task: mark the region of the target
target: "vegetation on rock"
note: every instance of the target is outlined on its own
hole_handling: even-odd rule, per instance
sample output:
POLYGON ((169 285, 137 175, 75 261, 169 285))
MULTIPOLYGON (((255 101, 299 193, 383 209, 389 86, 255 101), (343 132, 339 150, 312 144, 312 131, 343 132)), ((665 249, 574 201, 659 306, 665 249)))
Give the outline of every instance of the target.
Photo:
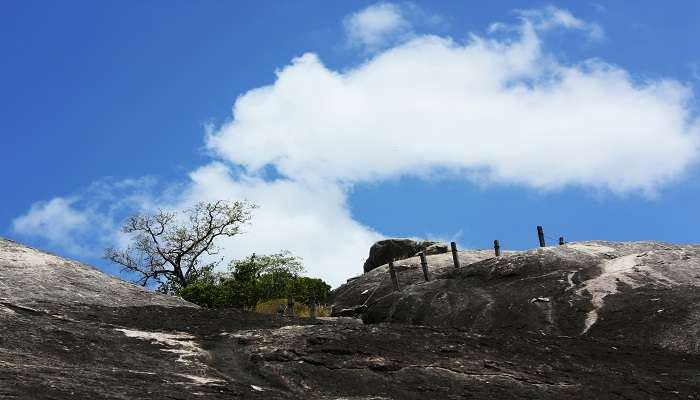
POLYGON ((211 275, 218 262, 210 260, 218 251, 215 240, 220 237, 230 237, 239 234, 241 227, 251 219, 251 212, 256 206, 245 201, 231 202, 220 200, 212 203, 200 202, 180 213, 158 210, 154 215, 135 215, 128 218, 122 228, 123 233, 132 235, 133 243, 124 250, 118 250, 112 247, 105 249, 105 258, 123 267, 123 271, 134 273, 137 277, 136 282, 145 286, 153 282, 157 283, 159 292, 170 294, 177 294, 192 283, 201 282, 211 275))
POLYGON ((255 310, 259 303, 282 298, 286 299, 290 294, 295 301, 309 305, 313 301, 319 302, 326 298, 330 291, 330 286, 320 279, 301 276, 304 271, 301 259, 286 251, 282 251, 271 255, 258 255, 254 254, 242 260, 235 260, 230 263, 228 273, 212 274, 201 281, 190 285, 181 291, 181 296, 186 300, 207 308, 234 307, 255 310))

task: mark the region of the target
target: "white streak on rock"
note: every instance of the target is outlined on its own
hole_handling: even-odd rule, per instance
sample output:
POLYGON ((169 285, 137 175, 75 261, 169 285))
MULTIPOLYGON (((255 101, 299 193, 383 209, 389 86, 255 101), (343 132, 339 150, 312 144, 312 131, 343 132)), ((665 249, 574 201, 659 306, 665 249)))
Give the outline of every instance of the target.
POLYGON ((568 291, 574 288, 575 284, 573 281, 573 278, 577 272, 578 271, 574 271, 567 274, 567 278, 568 286, 565 290, 566 291, 568 291))
POLYGON ((595 309, 588 312, 585 322, 583 331, 580 334, 584 334, 598 321, 598 312, 604 305, 604 299, 609 295, 618 293, 618 283, 621 282, 633 288, 640 287, 650 283, 658 284, 662 286, 666 286, 677 283, 668 277, 648 266, 637 264, 641 260, 638 254, 632 254, 603 262, 600 266, 602 270, 601 274, 594 278, 584 282, 581 288, 576 291, 577 295, 582 296, 585 291, 591 296, 591 302, 595 309))
POLYGON ((161 344, 170 348, 162 350, 180 355, 176 361, 186 363, 191 361, 187 359, 196 358, 207 353, 194 342, 194 336, 181 332, 173 333, 153 332, 125 329, 121 328, 116 330, 121 332, 128 337, 133 337, 161 344))
POLYGON ((177 375, 182 377, 188 379, 197 384, 204 385, 215 383, 219 383, 226 382, 222 380, 215 378, 211 378, 199 376, 188 374, 177 374, 177 375))

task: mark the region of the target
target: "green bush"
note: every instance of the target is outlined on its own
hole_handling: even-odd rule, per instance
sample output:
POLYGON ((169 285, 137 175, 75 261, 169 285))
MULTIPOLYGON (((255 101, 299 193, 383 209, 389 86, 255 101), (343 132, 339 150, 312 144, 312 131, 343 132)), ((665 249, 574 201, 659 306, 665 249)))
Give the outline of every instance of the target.
POLYGON ((323 302, 330 293, 331 287, 322 280, 317 278, 303 277, 296 277, 288 281, 290 288, 286 295, 291 294, 294 299, 303 303, 310 304, 313 299, 316 303, 323 302))
POLYGON ((229 301, 226 291, 221 285, 217 284, 199 282, 190 285, 181 290, 180 294, 182 298, 188 301, 207 308, 217 308, 226 306, 229 301))
POLYGON ((181 295, 184 299, 204 307, 212 308, 227 307, 237 307, 250 310, 255 310, 259 304, 278 299, 286 299, 289 294, 294 298, 295 302, 309 304, 314 298, 317 304, 322 302, 329 295, 331 287, 321 279, 299 276, 304 270, 300 259, 285 251, 269 255, 252 255, 242 260, 235 260, 230 265, 228 274, 213 275, 209 275, 207 280, 192 284, 182 290, 181 295))

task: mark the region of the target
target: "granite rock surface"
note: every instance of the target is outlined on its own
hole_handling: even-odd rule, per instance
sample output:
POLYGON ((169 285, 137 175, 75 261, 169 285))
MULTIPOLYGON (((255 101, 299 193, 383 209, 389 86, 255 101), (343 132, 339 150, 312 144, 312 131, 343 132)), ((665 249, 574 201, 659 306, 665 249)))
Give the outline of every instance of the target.
POLYGON ((336 289, 332 294, 333 310, 338 315, 354 314, 368 323, 390 322, 418 325, 445 326, 485 335, 519 332, 539 332, 543 335, 607 338, 625 342, 656 346, 686 352, 700 353, 700 245, 677 245, 655 242, 634 242, 624 243, 593 241, 543 248, 522 252, 506 252, 498 258, 490 251, 460 251, 461 269, 454 268, 449 254, 427 257, 431 279, 427 282, 423 279, 419 258, 412 258, 396 263, 401 291, 394 291, 385 265, 336 289))
MULTIPOLYGON (((157 295, 88 267, 7 241, 0 243, 0 399, 502 399, 700 399, 700 357, 691 346, 675 346, 661 342, 617 338, 623 320, 608 321, 615 306, 629 319, 658 325, 669 342, 684 343, 694 322, 671 298, 691 300, 694 286, 683 282, 695 279, 693 269, 679 266, 695 257, 691 248, 595 244, 615 249, 616 258, 646 253, 633 268, 652 268, 638 277, 625 275, 631 262, 621 258, 621 265, 590 267, 584 261, 564 263, 568 256, 549 250, 534 251, 543 263, 520 262, 534 257, 530 252, 513 253, 495 260, 482 253, 462 254, 463 269, 451 271, 448 263, 428 284, 409 279, 410 266, 401 272, 406 294, 381 293, 363 316, 371 325, 354 318, 305 319, 263 315, 231 309, 209 310, 196 307, 179 299, 157 295), (534 307, 552 303, 552 321, 560 321, 559 310, 567 300, 558 290, 580 297, 581 317, 568 328, 547 324, 546 309, 527 313, 546 322, 520 325, 524 317, 510 325, 473 323, 506 310, 496 295, 492 309, 474 306, 484 302, 484 294, 475 290, 478 284, 510 284, 513 307, 519 307, 521 297, 534 307), (436 285, 455 292, 458 286, 445 286, 449 280, 460 283, 470 304, 463 313, 482 310, 484 317, 453 316, 449 323, 427 319, 420 325, 412 324, 416 308, 402 308, 411 291, 436 285), (619 296, 636 296, 665 310, 654 316, 628 313, 619 296), (613 273, 622 282, 614 288, 595 279, 613 273), (565 282, 549 283, 541 274, 559 274, 565 282), (684 295, 661 296, 663 290, 675 294, 679 287, 687 289, 684 295), (595 321, 588 319, 596 304, 601 304, 595 321), (664 251, 673 251, 677 256, 670 265, 664 251), (530 303, 529 296, 550 297, 530 303), (675 319, 661 320, 663 315, 676 315, 675 319), (572 329, 570 336, 557 329, 572 329), (570 281, 566 277, 580 266, 570 281), (653 291, 655 297, 646 296, 645 290, 653 291), (585 333, 586 320, 593 321, 585 333)), ((567 250, 592 252, 590 260, 598 260, 600 249, 567 250)), ((362 276, 380 283, 380 270, 362 276)), ((345 303, 350 304, 354 288, 346 287, 345 303)))

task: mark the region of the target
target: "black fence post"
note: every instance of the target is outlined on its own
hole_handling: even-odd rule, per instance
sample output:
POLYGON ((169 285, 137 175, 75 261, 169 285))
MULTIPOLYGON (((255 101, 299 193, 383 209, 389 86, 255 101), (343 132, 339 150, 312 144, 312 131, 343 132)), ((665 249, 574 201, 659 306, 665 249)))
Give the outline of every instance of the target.
POLYGON ((461 267, 460 266, 460 262, 459 260, 457 246, 455 242, 451 242, 451 250, 453 258, 454 267, 457 268, 461 267))
POLYGON ((421 265, 425 281, 429 281, 428 268, 426 256, 424 252, 419 253, 421 265))
POLYGON ((537 229, 539 241, 539 246, 542 247, 546 247, 545 238, 542 226, 537 226, 537 229))
POLYGON ((565 244, 565 241, 563 236, 562 236, 560 237, 559 238, 559 244, 560 246, 565 244))
POLYGON ((494 240, 494 246, 495 256, 498 257, 501 255, 500 249, 500 245, 499 240, 494 240))
POLYGON ((400 291, 398 279, 394 266, 393 262, 389 262, 388 267, 389 265, 389 269, 390 275, 394 288, 395 291, 400 291))

